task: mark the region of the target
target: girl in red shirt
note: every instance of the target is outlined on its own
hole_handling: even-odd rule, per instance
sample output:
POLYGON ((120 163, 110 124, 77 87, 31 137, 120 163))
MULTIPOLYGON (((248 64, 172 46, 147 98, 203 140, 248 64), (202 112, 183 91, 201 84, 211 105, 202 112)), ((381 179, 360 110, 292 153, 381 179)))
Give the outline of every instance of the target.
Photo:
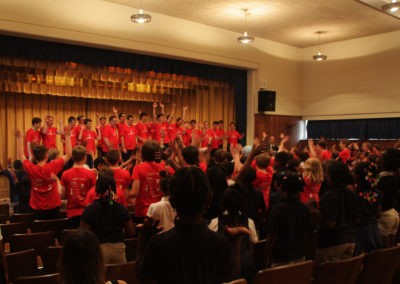
POLYGON ((318 158, 310 158, 305 161, 304 166, 303 178, 305 183, 304 190, 301 194, 301 200, 304 204, 311 200, 315 200, 319 204, 319 195, 318 195, 323 179, 323 171, 321 163, 318 158))

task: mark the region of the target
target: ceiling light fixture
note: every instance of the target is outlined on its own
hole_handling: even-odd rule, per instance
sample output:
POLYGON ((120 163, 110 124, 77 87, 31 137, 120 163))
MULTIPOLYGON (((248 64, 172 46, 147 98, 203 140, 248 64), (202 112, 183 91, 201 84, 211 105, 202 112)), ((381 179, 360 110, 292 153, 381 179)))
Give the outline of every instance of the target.
POLYGON ((318 31, 316 32, 318 35, 318 47, 319 45, 318 53, 313 56, 313 60, 318 61, 323 61, 327 59, 327 56, 321 53, 320 42, 320 38, 321 34, 326 33, 325 31, 318 31))
POLYGON ((146 23, 147 23, 151 22, 152 18, 153 17, 149 14, 145 14, 143 11, 142 7, 142 1, 140 1, 140 6, 139 13, 131 15, 131 21, 137 23, 141 24, 146 23))
POLYGON ((386 4, 381 7, 384 12, 389 13, 394 13, 399 11, 400 9, 400 2, 399 2, 396 0, 392 0, 392 3, 390 3, 386 4))
POLYGON ((247 30, 247 13, 248 9, 247 8, 243 8, 242 11, 244 12, 245 18, 245 30, 243 36, 238 37, 237 40, 239 43, 246 44, 250 43, 254 41, 254 37, 248 35, 247 30))

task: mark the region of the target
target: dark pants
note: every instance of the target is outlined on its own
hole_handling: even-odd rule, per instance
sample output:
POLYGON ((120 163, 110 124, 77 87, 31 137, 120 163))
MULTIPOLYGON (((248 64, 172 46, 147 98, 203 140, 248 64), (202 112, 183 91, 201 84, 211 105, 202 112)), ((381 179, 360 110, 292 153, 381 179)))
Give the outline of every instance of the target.
POLYGON ((75 217, 68 218, 68 228, 71 229, 75 229, 79 228, 81 219, 81 216, 73 216, 75 217))
POLYGON ((37 220, 47 220, 56 219, 60 218, 60 207, 54 207, 56 208, 45 210, 34 210, 34 219, 37 220))
POLYGON ((122 158, 123 162, 127 161, 131 156, 134 152, 134 150, 127 150, 127 153, 123 153, 122 151, 122 158))

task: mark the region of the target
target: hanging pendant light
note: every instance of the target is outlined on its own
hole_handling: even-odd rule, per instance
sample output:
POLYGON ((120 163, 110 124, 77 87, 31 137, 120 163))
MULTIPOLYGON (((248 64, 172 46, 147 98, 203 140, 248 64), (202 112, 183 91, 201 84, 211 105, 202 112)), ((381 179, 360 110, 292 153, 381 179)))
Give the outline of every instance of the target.
POLYGON ((396 0, 392 0, 392 2, 384 5, 381 7, 384 12, 389 13, 395 13, 399 11, 400 9, 400 2, 399 2, 396 0))
POLYGON ((237 40, 239 43, 246 44, 250 43, 254 41, 254 37, 248 35, 247 30, 247 13, 248 9, 247 8, 243 8, 242 11, 244 12, 245 18, 245 30, 243 36, 238 37, 237 40))
POLYGON ((131 21, 135 23, 144 24, 142 23, 147 23, 151 22, 152 18, 153 17, 149 14, 144 13, 143 9, 142 8, 142 1, 140 1, 140 6, 139 13, 131 15, 131 21))
POLYGON ((320 42, 320 37, 322 33, 326 33, 323 31, 318 31, 316 32, 318 35, 318 44, 319 48, 318 53, 313 56, 313 60, 318 61, 323 61, 327 59, 327 56, 321 53, 320 42))

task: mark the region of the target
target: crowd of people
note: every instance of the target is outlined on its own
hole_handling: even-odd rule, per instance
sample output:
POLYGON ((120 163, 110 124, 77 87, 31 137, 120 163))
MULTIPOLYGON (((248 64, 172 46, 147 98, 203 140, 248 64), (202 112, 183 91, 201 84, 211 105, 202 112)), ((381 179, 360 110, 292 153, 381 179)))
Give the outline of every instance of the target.
POLYGON ((59 129, 53 127, 54 118, 48 115, 42 127, 40 118, 32 118, 32 127, 24 134, 16 129, 18 160, 14 162, 11 177, 19 187, 16 198, 21 205, 20 210, 33 210, 36 219, 53 219, 59 217, 61 199, 66 199, 66 211, 70 227, 93 231, 99 242, 105 264, 126 262, 123 237, 135 235, 134 223, 141 224, 138 252, 138 276, 143 282, 172 283, 217 283, 241 277, 251 283, 256 271, 251 252, 251 244, 263 239, 267 240, 263 267, 269 267, 302 261, 310 257, 321 263, 342 259, 380 248, 394 246, 399 225, 400 193, 400 148, 396 147, 386 149, 368 142, 360 144, 341 139, 337 147, 321 137, 317 142, 310 139, 305 147, 287 147, 288 137, 281 134, 279 143, 264 132, 261 138, 254 138, 254 145, 244 147, 239 143, 243 136, 235 128, 235 123, 229 123, 229 130, 225 131, 223 121, 207 122, 185 121, 186 106, 182 117, 174 119, 174 104, 169 115, 164 113, 164 104, 154 103, 152 115, 142 112, 136 124, 132 115, 119 112, 114 108, 107 125, 105 116, 98 116, 96 127, 92 127, 92 120, 83 116, 69 117, 67 127, 59 120, 59 129), (56 148, 56 135, 61 136, 64 147, 62 156, 56 148), (316 252, 308 252, 312 239, 317 242, 316 252), (132 220, 127 205, 133 205, 136 211, 132 220))

